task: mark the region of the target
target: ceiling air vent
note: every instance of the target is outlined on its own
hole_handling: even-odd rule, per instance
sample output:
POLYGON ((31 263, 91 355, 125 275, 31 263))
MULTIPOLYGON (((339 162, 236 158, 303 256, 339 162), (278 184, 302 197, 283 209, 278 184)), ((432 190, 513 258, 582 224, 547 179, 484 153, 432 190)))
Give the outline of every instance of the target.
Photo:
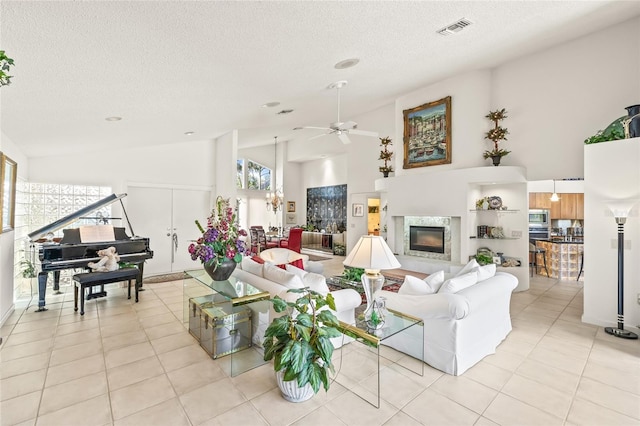
POLYGON ((462 17, 461 19, 437 31, 438 34, 446 36, 455 34, 459 32, 467 27, 473 23, 469 20, 462 17))

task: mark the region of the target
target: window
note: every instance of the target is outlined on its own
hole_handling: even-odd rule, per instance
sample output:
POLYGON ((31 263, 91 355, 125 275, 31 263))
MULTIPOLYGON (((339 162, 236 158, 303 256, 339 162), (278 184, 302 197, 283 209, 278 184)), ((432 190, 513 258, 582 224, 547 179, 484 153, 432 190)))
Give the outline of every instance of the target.
POLYGON ((238 159, 237 162, 237 188, 241 189, 245 188, 245 174, 244 159, 238 159))
POLYGON ((247 189, 264 190, 271 190, 271 178, 272 170, 258 163, 254 162, 250 160, 247 160, 247 189))

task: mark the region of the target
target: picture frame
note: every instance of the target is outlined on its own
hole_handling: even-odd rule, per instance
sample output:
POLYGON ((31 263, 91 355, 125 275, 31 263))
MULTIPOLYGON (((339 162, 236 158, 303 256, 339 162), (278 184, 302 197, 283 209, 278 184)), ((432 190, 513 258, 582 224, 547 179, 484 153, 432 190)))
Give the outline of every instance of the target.
POLYGON ((287 212, 295 212, 295 204, 297 204, 293 201, 287 201, 287 212))
POLYGON ((15 226, 15 210, 16 192, 17 170, 17 163, 4 154, 0 153, 0 177, 1 181, 0 186, 0 232, 7 232, 13 230, 15 226))
POLYGON ((403 168, 406 169, 452 163, 451 112, 451 95, 447 97, 409 109, 403 111, 404 123, 404 136, 403 140, 404 150, 404 159, 403 168))
POLYGON ((285 216, 285 223, 288 225, 292 225, 296 224, 296 214, 294 213, 287 213, 285 216))
POLYGON ((354 203, 352 207, 352 216, 355 217, 363 217, 364 215, 364 204, 356 203, 354 203))
POLYGON ((498 256, 493 256, 492 259, 494 264, 499 265, 497 266, 501 265, 501 258, 498 256))

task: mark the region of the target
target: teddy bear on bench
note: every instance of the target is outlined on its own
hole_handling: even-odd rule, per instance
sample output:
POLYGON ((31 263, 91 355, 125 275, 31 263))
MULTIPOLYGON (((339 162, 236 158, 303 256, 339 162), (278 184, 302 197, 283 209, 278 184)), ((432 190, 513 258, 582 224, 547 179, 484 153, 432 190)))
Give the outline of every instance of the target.
POLYGON ((108 247, 108 248, 100 250, 96 254, 102 258, 96 263, 91 262, 86 265, 91 268, 92 272, 106 272, 120 269, 118 263, 120 258, 116 252, 115 247, 108 247))

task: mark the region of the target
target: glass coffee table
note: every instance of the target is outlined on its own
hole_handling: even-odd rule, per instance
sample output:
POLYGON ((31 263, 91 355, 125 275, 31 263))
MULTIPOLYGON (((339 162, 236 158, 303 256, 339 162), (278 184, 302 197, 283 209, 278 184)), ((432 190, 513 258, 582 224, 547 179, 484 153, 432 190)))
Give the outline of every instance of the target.
MULTIPOLYGON (((384 323, 381 328, 374 330, 368 327, 363 318, 364 305, 356 309, 356 324, 354 325, 340 321, 340 328, 343 334, 352 338, 363 345, 355 351, 349 351, 345 357, 353 358, 347 361, 346 370, 342 363, 343 357, 339 360, 342 373, 337 374, 335 380, 351 390, 361 398, 378 408, 380 407, 380 374, 383 369, 395 364, 421 376, 424 375, 423 353, 424 349, 424 324, 422 319, 388 309, 386 311, 384 323), (384 345, 389 342, 402 334, 404 345, 401 353, 384 345)), ((350 345, 344 345, 343 350, 350 345)))
POLYGON ((232 276, 227 281, 213 281, 204 269, 185 271, 185 277, 183 281, 183 322, 191 334, 211 357, 219 361, 222 368, 232 377, 264 364, 262 343, 258 337, 262 336, 268 324, 270 308, 269 293, 261 290, 232 276))

